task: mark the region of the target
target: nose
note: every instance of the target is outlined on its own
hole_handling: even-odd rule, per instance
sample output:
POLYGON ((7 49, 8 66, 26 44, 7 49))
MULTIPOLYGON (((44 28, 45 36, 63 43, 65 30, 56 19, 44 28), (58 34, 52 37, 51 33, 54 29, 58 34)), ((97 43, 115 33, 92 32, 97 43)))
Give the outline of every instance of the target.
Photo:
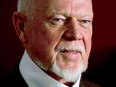
POLYGON ((80 25, 79 25, 77 20, 72 20, 74 19, 70 20, 69 20, 66 25, 65 27, 65 31, 63 35, 63 39, 71 41, 76 40, 82 40, 83 36, 80 25))

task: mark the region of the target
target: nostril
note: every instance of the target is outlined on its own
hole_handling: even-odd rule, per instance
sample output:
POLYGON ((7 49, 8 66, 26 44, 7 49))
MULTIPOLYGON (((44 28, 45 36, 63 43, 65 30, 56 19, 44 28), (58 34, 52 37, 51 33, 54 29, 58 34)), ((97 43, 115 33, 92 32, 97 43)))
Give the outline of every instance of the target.
POLYGON ((77 40, 81 40, 82 39, 82 35, 78 33, 77 34, 75 33, 65 32, 63 36, 63 39, 70 41, 77 40))
POLYGON ((64 33, 63 38, 64 39, 70 41, 76 40, 75 39, 75 37, 69 33, 68 32, 64 33))
POLYGON ((70 36, 70 37, 65 38, 70 41, 76 40, 74 36, 70 36))

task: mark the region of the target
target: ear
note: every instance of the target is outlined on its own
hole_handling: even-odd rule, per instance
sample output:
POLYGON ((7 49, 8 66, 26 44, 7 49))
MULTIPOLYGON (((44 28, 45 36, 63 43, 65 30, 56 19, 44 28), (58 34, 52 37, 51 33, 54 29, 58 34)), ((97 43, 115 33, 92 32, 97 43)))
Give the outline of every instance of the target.
POLYGON ((25 29, 23 28, 25 28, 24 24, 26 20, 25 16, 21 13, 17 12, 14 12, 13 15, 12 20, 13 18, 13 24, 16 32, 19 38, 23 43, 27 42, 27 37, 25 31, 25 29))

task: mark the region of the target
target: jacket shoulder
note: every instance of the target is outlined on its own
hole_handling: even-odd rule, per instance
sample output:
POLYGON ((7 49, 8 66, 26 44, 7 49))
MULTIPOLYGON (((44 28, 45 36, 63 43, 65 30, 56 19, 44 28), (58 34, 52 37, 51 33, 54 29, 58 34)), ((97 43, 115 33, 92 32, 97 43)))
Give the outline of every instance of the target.
POLYGON ((3 86, 6 87, 28 87, 28 86, 22 76, 19 70, 19 66, 17 65, 14 69, 8 76, 3 79, 2 78, 2 82, 1 80, 3 86))
POLYGON ((92 82, 91 81, 83 80, 81 82, 81 86, 79 87, 104 87, 100 85, 92 82))

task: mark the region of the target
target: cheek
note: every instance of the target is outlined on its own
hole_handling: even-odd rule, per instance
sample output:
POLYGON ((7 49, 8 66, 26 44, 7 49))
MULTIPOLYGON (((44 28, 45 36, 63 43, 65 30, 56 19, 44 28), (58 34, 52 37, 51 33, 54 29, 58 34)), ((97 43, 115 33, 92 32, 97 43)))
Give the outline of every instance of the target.
POLYGON ((90 54, 92 43, 92 35, 88 35, 88 38, 86 38, 86 43, 85 41, 86 46, 85 44, 86 52, 86 60, 87 62, 90 54))
POLYGON ((32 44, 31 42, 30 50, 32 55, 32 58, 39 61, 46 67, 50 67, 52 63, 53 58, 52 54, 53 56, 53 52, 51 51, 52 50, 47 47, 49 45, 45 44, 45 43, 42 39, 41 42, 40 42, 36 40, 36 42, 35 40, 32 44))
MULTIPOLYGON (((40 60, 45 64, 45 62, 49 64, 53 62, 51 61, 54 61, 56 57, 56 53, 57 54, 55 50, 55 49, 57 45, 60 41, 61 39, 62 33, 61 29, 58 29, 49 27, 42 23, 37 24, 33 25, 32 25, 30 29, 29 30, 27 33, 28 35, 28 47, 32 54, 32 58, 34 55, 34 57, 39 59, 40 60)), ((31 23, 33 24, 35 22, 31 23)))
POLYGON ((31 51, 32 55, 32 57, 36 58, 44 64, 47 64, 44 66, 46 66, 50 67, 53 61, 55 60, 56 56, 55 48, 56 46, 59 42, 58 37, 57 39, 58 35, 56 34, 57 33, 53 34, 49 32, 46 32, 46 34, 44 30, 44 33, 39 31, 34 31, 33 33, 32 31, 29 37, 29 50, 31 51))
POLYGON ((92 30, 90 30, 86 31, 83 35, 84 35, 83 43, 84 41, 85 51, 85 55, 84 58, 85 56, 84 60, 87 61, 88 61, 88 59, 90 54, 92 42, 92 30))

